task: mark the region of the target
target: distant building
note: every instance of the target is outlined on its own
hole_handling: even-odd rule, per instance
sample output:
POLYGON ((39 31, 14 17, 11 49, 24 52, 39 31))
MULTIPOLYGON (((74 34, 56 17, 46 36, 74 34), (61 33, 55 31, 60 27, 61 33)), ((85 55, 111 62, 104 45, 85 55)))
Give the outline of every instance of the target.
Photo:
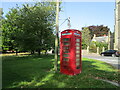
POLYGON ((116 4, 115 13, 115 31, 114 40, 115 38, 114 49, 116 50, 120 50, 120 0, 116 0, 116 4))
POLYGON ((114 38, 113 35, 109 30, 108 35, 107 37, 106 35, 102 36, 96 37, 95 33, 94 36, 92 40, 91 41, 99 42, 103 42, 108 44, 108 49, 113 49, 114 45, 113 44, 114 40, 113 42, 114 38))
POLYGON ((105 36, 96 37, 95 33, 93 38, 92 41, 99 42, 103 42, 108 43, 108 36, 104 35, 105 36))
POLYGON ((116 4, 115 13, 115 26, 114 33, 115 31, 114 37, 113 37, 114 36, 109 33, 108 36, 104 37, 103 36, 101 37, 97 37, 93 36, 95 37, 91 40, 93 41, 104 42, 108 43, 108 49, 112 49, 110 48, 114 49, 113 48, 116 50, 120 50, 120 0, 116 0, 116 4), (113 43, 113 39, 114 38, 114 46, 113 43))

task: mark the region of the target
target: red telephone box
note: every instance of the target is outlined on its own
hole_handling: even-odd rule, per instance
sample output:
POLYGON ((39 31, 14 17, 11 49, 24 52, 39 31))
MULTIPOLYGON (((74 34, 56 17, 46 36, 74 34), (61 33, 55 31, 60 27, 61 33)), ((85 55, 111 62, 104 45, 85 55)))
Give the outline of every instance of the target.
POLYGON ((73 29, 69 29, 67 30, 63 30, 65 31, 61 32, 60 47, 60 72, 64 74, 71 75, 75 75, 81 73, 82 68, 81 53, 81 32, 77 30, 73 29))

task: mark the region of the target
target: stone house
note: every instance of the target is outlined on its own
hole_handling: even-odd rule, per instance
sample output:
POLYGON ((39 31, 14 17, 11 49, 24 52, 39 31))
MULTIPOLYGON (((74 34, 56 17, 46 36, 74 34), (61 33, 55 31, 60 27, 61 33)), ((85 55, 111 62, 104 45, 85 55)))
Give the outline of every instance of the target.
POLYGON ((120 50, 120 0, 116 0, 116 4, 115 13, 115 34, 114 37, 115 35, 114 39, 115 37, 114 49, 119 50, 120 50))

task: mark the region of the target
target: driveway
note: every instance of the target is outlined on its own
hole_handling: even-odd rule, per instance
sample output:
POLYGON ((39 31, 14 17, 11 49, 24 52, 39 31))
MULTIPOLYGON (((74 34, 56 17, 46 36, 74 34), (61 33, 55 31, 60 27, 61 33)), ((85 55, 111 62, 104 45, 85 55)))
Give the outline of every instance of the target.
POLYGON ((120 57, 116 57, 108 56, 102 56, 95 54, 83 54, 82 57, 93 59, 94 59, 106 62, 106 63, 110 64, 118 69, 120 69, 120 57))

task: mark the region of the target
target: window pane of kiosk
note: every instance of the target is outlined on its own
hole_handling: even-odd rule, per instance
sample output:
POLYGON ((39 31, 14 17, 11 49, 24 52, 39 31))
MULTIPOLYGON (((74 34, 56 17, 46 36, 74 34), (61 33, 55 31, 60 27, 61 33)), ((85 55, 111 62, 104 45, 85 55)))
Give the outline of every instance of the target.
POLYGON ((69 43, 67 42, 62 43, 65 45, 69 45, 69 43))
POLYGON ((80 53, 80 51, 76 51, 76 53, 80 53))
POLYGON ((79 61, 78 63, 77 61, 76 66, 80 65, 79 61))
POLYGON ((80 36, 80 34, 76 33, 73 34, 76 35, 80 36))
POLYGON ((80 49, 80 47, 76 47, 76 49, 80 49))
POLYGON ((68 50, 69 48, 70 47, 65 47, 63 48, 68 50))
POLYGON ((69 53, 69 51, 68 50, 64 50, 64 53, 69 53))
POLYGON ((76 61, 80 61, 81 60, 77 58, 76 61))
POLYGON ((69 55, 67 54, 63 54, 63 57, 69 57, 69 55))
POLYGON ((71 35, 73 33, 64 33, 61 35, 71 35))
POLYGON ((69 38, 64 38, 63 41, 69 41, 71 39, 69 38))
POLYGON ((78 55, 77 53, 76 57, 80 57, 79 53, 78 55))
POLYGON ((63 58, 63 61, 69 61, 69 59, 67 58, 63 58))
POLYGON ((76 42, 80 42, 80 39, 76 39, 76 42))
POLYGON ((76 43, 76 46, 80 46, 80 43, 76 43))

